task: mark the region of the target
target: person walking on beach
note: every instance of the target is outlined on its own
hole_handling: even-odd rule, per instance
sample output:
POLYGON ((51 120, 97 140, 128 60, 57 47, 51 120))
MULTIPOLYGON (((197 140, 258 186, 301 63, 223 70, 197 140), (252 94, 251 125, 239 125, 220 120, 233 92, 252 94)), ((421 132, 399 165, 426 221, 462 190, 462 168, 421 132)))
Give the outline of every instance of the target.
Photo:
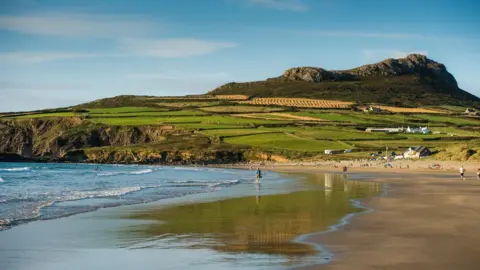
POLYGON ((257 167, 256 176, 256 182, 259 183, 260 183, 260 179, 262 178, 261 170, 258 168, 257 167))
POLYGON ((477 180, 480 180, 480 168, 478 168, 477 171, 477 180))
POLYGON ((460 171, 460 175, 462 180, 465 180, 464 173, 465 175, 465 169, 462 165, 459 170, 460 171))

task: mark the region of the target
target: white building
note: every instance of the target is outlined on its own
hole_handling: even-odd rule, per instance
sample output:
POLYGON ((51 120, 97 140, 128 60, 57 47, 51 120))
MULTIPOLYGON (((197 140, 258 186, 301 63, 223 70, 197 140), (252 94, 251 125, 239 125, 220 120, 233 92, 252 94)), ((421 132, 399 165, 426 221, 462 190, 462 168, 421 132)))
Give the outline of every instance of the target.
POLYGON ((419 134, 430 134, 430 129, 429 131, 428 127, 423 127, 415 128, 407 127, 406 131, 405 131, 406 133, 419 134))
POLYGON ((412 147, 408 148, 408 150, 404 152, 403 156, 405 157, 403 158, 418 158, 428 156, 432 154, 430 150, 427 147, 423 146, 414 146, 416 147, 412 147))

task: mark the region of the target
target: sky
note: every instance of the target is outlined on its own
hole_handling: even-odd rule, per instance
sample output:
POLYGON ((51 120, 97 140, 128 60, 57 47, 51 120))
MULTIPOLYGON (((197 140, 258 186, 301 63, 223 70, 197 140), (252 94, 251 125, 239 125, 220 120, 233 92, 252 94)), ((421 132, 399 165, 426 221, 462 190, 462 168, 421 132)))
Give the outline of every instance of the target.
POLYGON ((278 76, 287 68, 301 66, 313 66, 328 69, 347 69, 392 57, 399 58, 411 53, 421 53, 436 61, 443 63, 456 78, 461 88, 480 96, 480 17, 480 0, 406 0, 400 1, 368 0, 105 0, 0 0, 0 112, 32 110, 75 105, 101 98, 125 94, 167 96, 204 93, 228 82, 253 81, 278 76))

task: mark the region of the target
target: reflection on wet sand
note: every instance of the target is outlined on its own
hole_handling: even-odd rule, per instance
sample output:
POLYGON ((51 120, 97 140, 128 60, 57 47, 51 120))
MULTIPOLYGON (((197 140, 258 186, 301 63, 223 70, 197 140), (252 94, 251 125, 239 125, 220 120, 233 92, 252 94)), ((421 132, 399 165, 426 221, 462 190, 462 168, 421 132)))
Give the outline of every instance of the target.
MULTIPOLYGON (((297 263, 305 258, 318 253, 316 249, 309 245, 292 241, 299 235, 322 231, 335 224, 345 215, 363 211, 352 206, 351 199, 357 199, 374 196, 380 192, 379 184, 360 181, 345 181, 344 175, 327 174, 308 176, 305 180, 310 190, 293 192, 288 194, 270 195, 261 196, 261 185, 252 185, 252 197, 235 198, 220 201, 181 205, 134 214, 128 217, 134 219, 157 221, 148 225, 136 226, 121 234, 124 240, 137 242, 146 241, 150 239, 161 239, 177 245, 184 243, 181 248, 208 248, 223 252, 238 252, 287 256, 289 264, 297 263)), ((163 248, 172 247, 163 240, 155 244, 163 248)))

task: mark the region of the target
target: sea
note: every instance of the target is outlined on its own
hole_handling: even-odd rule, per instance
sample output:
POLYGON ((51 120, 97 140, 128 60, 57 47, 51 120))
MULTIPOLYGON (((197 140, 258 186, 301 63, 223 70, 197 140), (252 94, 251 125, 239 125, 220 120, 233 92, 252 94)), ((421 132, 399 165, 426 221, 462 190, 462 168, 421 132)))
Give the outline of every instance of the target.
POLYGON ((255 183, 255 170, 202 167, 80 164, 0 163, 0 269, 11 270, 101 269, 112 270, 143 269, 190 269, 194 270, 247 269, 289 269, 301 266, 328 263, 335 256, 319 243, 309 241, 308 235, 335 230, 348 223, 350 217, 367 211, 357 201, 362 198, 376 196, 380 190, 378 184, 352 179, 346 180, 343 174, 319 174, 311 175, 264 172, 261 184, 255 183))
MULTIPOLYGON (((220 169, 199 167, 175 167, 131 165, 64 164, 24 163, 0 163, 0 231, 23 223, 41 220, 54 219, 92 211, 102 208, 116 207, 124 205, 141 204, 199 193, 210 193, 252 182, 255 175, 254 171, 220 169)), ((276 174, 270 174, 265 181, 281 183, 283 178, 276 174)))

